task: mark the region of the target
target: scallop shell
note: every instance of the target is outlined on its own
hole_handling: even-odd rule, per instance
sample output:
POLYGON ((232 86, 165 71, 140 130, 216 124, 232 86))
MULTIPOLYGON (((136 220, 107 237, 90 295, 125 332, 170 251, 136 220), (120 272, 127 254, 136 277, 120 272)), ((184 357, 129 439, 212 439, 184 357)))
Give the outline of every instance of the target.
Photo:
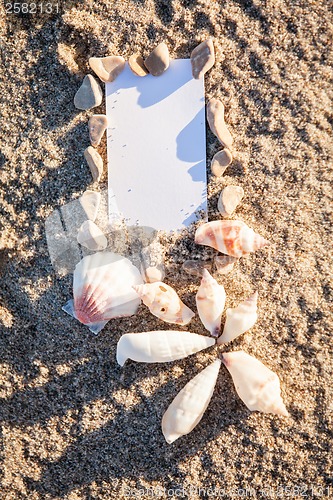
POLYGON ((239 396, 248 408, 252 411, 260 411, 284 416, 288 416, 288 413, 281 397, 280 390, 280 382, 278 376, 257 359, 242 351, 233 351, 235 352, 223 353, 222 360, 224 364, 232 376, 236 391, 239 396))
POLYGON ((73 291, 74 301, 70 301, 65 305, 63 309, 84 324, 87 325, 92 332, 97 333, 104 327, 108 320, 113 318, 133 315, 136 311, 140 303, 140 300, 132 287, 142 283, 142 278, 138 269, 127 259, 120 255, 110 252, 100 252, 84 257, 77 265, 74 272, 73 281, 73 291))
POLYGON ((139 362, 145 362, 149 363, 174 361, 175 360, 182 359, 192 354, 207 348, 215 344, 215 340, 212 338, 185 331, 149 331, 151 332, 133 333, 124 334, 120 339, 117 345, 117 361, 122 367, 128 359, 139 362))
POLYGON ((186 385, 178 394, 167 409, 162 419, 162 431, 167 443, 171 443, 180 437, 191 432, 200 421, 211 399, 216 384, 217 378, 221 364, 219 358, 203 370, 191 380, 186 385))
POLYGON ((153 283, 149 283, 142 285, 133 287, 136 292, 142 300, 144 304, 148 307, 151 313, 160 319, 168 323, 172 323, 184 326, 190 322, 194 315, 193 311, 184 304, 180 299, 178 295, 172 287, 162 282, 155 282, 153 283))
POLYGON ((219 220, 206 223, 199 227, 195 234, 195 243, 209 246, 225 254, 235 257, 240 257, 248 254, 269 244, 263 237, 256 233, 243 222, 238 220, 219 220))
POLYGON ((222 335, 218 338, 217 343, 219 344, 232 341, 237 337, 252 328, 256 322, 258 316, 257 313, 257 309, 258 293, 256 292, 249 297, 249 298, 242 302, 235 308, 228 308, 226 311, 226 320, 222 335))
POLYGON ((217 281, 211 276, 207 269, 204 269, 201 283, 196 296, 196 302, 198 313, 202 323, 212 336, 217 337, 220 333, 221 321, 221 317, 224 309, 226 297, 225 291, 223 285, 219 285, 217 281))

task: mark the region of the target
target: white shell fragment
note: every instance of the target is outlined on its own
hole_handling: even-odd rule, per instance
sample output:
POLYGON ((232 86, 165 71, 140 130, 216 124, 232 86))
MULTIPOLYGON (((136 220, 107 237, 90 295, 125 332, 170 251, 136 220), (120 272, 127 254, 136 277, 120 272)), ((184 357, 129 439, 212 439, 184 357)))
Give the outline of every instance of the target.
POLYGON ((218 209, 220 213, 224 216, 228 216, 232 214, 242 199, 244 195, 244 191, 242 187, 234 185, 229 185, 224 188, 220 194, 218 202, 218 209))
POLYGON ((98 192, 92 191, 90 190, 86 190, 79 199, 81 205, 88 219, 94 222, 96 219, 101 200, 101 194, 98 192))
POLYGON ((162 420, 162 431, 166 441, 170 444, 180 437, 191 432, 200 421, 204 413, 207 408, 213 394, 221 364, 221 360, 216 360, 202 371, 186 384, 184 388, 179 392, 166 411, 162 420))
POLYGON ((216 343, 212 338, 185 331, 149 331, 151 332, 133 333, 128 333, 123 335, 118 342, 116 357, 118 363, 123 367, 127 359, 139 362, 155 363, 166 362, 182 359, 190 355, 212 346, 216 343))
POLYGON ((239 396, 248 408, 252 411, 261 411, 265 413, 270 413, 283 416, 289 416, 280 394, 280 384, 278 376, 257 359, 249 355, 243 351, 237 351, 222 354, 222 361, 232 376, 236 391, 239 396))
POLYGON ((155 282, 153 283, 149 283, 133 287, 136 292, 142 300, 144 304, 148 307, 151 313, 160 319, 168 323, 172 323, 184 326, 190 322, 194 315, 193 311, 182 302, 174 289, 168 285, 162 282, 155 282))
POLYGON ((90 220, 83 223, 80 227, 78 232, 77 239, 78 243, 88 249, 93 251, 97 251, 104 250, 107 246, 107 239, 103 233, 95 223, 90 220))
POLYGON ((217 339, 218 344, 229 342, 233 340, 253 327, 257 320, 257 310, 258 292, 256 292, 246 300, 242 302, 235 308, 228 308, 226 311, 226 320, 222 335, 217 339))
POLYGON ((269 244, 269 242, 255 232, 243 222, 238 220, 219 220, 202 224, 197 230, 195 234, 195 243, 209 246, 225 254, 235 257, 240 257, 248 254, 256 250, 260 249, 269 244))
POLYGON ((214 98, 211 98, 207 105, 207 120, 210 128, 212 132, 218 139, 223 146, 227 148, 232 147, 233 139, 225 123, 224 116, 224 106, 222 102, 214 98))
POLYGON ((120 255, 110 252, 100 252, 84 257, 76 266, 73 277, 73 292, 74 300, 69 301, 62 309, 77 319, 82 323, 88 326, 93 333, 98 333, 111 318, 130 316, 135 313, 140 303, 140 299, 137 296, 132 287, 142 283, 142 278, 138 269, 126 258, 120 255))
POLYGON ((221 317, 224 309, 226 297, 225 291, 223 285, 219 285, 217 281, 212 277, 208 271, 204 269, 201 283, 196 296, 196 303, 199 316, 203 324, 213 337, 218 337, 220 333, 221 323, 221 317))

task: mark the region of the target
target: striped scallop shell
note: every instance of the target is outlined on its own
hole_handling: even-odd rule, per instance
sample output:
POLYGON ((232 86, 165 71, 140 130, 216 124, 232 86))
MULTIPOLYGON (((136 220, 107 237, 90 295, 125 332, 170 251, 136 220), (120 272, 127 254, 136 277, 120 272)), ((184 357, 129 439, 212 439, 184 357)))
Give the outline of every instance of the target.
POLYGON ((195 243, 209 246, 225 254, 235 257, 240 257, 248 254, 269 244, 263 237, 256 233, 243 222, 238 220, 218 220, 204 224, 198 228, 195 234, 195 243))
POLYGON ((84 257, 77 265, 74 272, 73 283, 73 293, 74 299, 71 312, 69 304, 65 305, 65 310, 74 316, 82 323, 88 326, 94 333, 98 333, 108 320, 113 318, 133 315, 136 311, 140 303, 140 300, 132 287, 142 283, 142 278, 138 269, 127 259, 120 255, 110 252, 100 252, 84 257))

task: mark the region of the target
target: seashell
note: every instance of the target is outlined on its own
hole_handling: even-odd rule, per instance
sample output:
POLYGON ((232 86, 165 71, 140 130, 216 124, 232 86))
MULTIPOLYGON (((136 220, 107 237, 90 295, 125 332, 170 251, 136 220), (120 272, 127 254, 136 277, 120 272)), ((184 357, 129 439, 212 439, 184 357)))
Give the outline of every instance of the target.
POLYGON ((78 232, 77 239, 78 243, 88 249, 93 251, 104 250, 107 246, 107 239, 103 233, 100 229, 95 223, 90 220, 86 220, 80 227, 78 232))
POLYGON ((84 324, 88 326, 93 333, 98 333, 105 325, 112 318, 134 315, 140 303, 140 301, 133 289, 133 285, 138 285, 142 283, 142 278, 138 269, 127 259, 120 255, 110 252, 99 252, 85 257, 78 264, 74 270, 73 281, 73 292, 74 300, 67 303, 63 308, 66 312, 74 317, 84 324))
POLYGON ((184 326, 189 323, 195 314, 180 299, 178 295, 172 287, 162 282, 155 282, 132 287, 142 300, 144 304, 148 307, 151 313, 160 319, 168 323, 172 323, 184 326))
POLYGON ((218 202, 218 209, 222 216, 228 216, 232 214, 242 199, 244 195, 244 191, 242 187, 234 185, 229 185, 224 188, 220 194, 218 202))
POLYGON ((211 399, 216 383, 221 363, 222 362, 218 359, 203 370, 185 385, 185 386, 176 396, 166 411, 162 419, 162 431, 166 441, 170 444, 180 437, 191 432, 200 421, 211 399))
POLYGON ((196 302, 198 313, 202 323, 212 336, 216 337, 220 334, 221 318, 224 309, 226 297, 225 291, 223 285, 219 285, 217 281, 212 277, 208 271, 204 269, 201 283, 196 296, 196 302))
POLYGON ((118 364, 124 366, 127 359, 139 362, 156 363, 167 362, 182 359, 190 355, 212 346, 216 343, 212 338, 185 331, 152 331, 148 332, 123 334, 118 342, 116 356, 118 364))
POLYGON ((243 222, 238 220, 237 220, 219 220, 210 222, 204 224, 198 228, 195 234, 195 243, 209 246, 225 254, 235 257, 240 257, 248 254, 269 244, 269 242, 250 228, 243 222))
POLYGON ((226 311, 226 320, 222 334, 217 341, 218 344, 229 342, 233 340, 240 335, 244 333, 254 326, 258 316, 257 313, 258 292, 254 292, 249 298, 242 302, 235 308, 228 308, 226 311))
POLYGON ((236 351, 222 354, 222 361, 232 376, 236 391, 239 396, 248 408, 252 411, 260 411, 285 416, 289 416, 280 394, 280 384, 278 376, 257 359, 249 355, 243 351, 236 351))

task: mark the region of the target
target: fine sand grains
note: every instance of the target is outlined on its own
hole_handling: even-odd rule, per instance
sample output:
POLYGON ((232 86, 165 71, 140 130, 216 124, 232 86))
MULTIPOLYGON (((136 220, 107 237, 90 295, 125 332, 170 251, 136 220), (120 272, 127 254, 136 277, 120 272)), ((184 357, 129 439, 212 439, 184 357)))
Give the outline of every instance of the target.
MULTIPOLYGON (((246 491, 255 498, 300 491, 319 496, 321 491, 331 497, 332 466, 331 441, 333 354, 332 343, 331 202, 333 142, 332 125, 331 45, 333 20, 329 2, 221 2, 204 0, 181 2, 96 0, 91 3, 64 2, 60 14, 31 16, 6 15, 3 3, 0 7, 1 83, 0 192, 0 338, 1 494, 10 500, 19 498, 110 499, 133 495, 149 497, 182 488, 194 500, 206 489, 224 490, 226 498, 236 498, 246 491), (165 326, 142 305, 135 316, 111 321, 97 337, 60 310, 72 293, 72 277, 58 277, 51 267, 45 235, 45 221, 52 211, 79 199, 85 190, 96 189, 82 152, 90 145, 87 121, 94 114, 105 114, 104 104, 82 113, 73 107, 73 98, 89 69, 88 57, 140 54, 144 60, 159 43, 166 41, 171 58, 188 58, 194 48, 209 37, 213 37, 216 63, 205 76, 206 99, 216 98, 225 104, 225 120, 233 135, 232 160, 221 178, 208 173, 209 219, 221 219, 216 203, 223 188, 232 184, 241 186, 246 194, 232 218, 240 219, 273 243, 267 249, 236 262, 229 274, 218 275, 212 262, 216 252, 193 242, 194 231, 161 241, 166 251, 166 283, 175 288, 182 301, 196 313, 195 298, 201 279, 181 269, 185 260, 210 262, 215 279, 226 289, 226 308, 234 308, 258 289, 259 297, 257 324, 237 342, 237 348, 255 357, 279 376, 289 419, 249 412, 234 392, 233 383, 223 366, 208 410, 192 433, 167 446, 160 429, 161 417, 181 388, 216 359, 207 351, 161 366, 129 363, 122 371, 115 362, 115 347, 122 333, 159 330, 165 326)), ((222 148, 217 138, 207 129, 207 162, 222 148)), ((135 246, 135 237, 120 233, 115 243, 129 253, 135 246)), ((190 330, 204 336, 205 330, 197 314, 190 323, 190 330)), ((97 150, 106 163, 105 135, 97 150)), ((98 187, 104 190, 107 180, 104 175, 98 187)))

